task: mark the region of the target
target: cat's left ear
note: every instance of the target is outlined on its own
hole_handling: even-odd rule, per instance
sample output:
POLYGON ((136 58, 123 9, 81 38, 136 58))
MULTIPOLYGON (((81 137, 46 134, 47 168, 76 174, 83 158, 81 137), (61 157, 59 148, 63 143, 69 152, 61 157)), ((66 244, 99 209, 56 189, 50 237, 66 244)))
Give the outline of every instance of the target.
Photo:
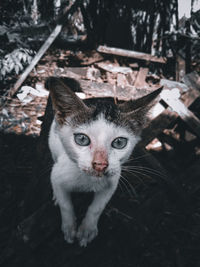
POLYGON ((151 93, 135 100, 131 100, 122 104, 119 104, 119 110, 120 108, 122 118, 124 118, 124 119, 137 122, 138 125, 142 127, 143 126, 144 126, 146 120, 146 116, 149 110, 152 108, 156 101, 155 101, 161 92, 163 88, 164 87, 161 87, 151 93))
POLYGON ((55 113, 56 118, 59 124, 64 124, 66 120, 66 118, 77 113, 81 113, 84 116, 88 111, 89 113, 89 108, 84 104, 82 100, 78 97, 76 95, 70 87, 74 86, 75 80, 74 80, 72 84, 72 79, 68 79, 64 84, 63 80, 55 77, 52 77, 48 78, 45 84, 46 89, 50 91, 50 95, 52 99, 53 106, 55 113))

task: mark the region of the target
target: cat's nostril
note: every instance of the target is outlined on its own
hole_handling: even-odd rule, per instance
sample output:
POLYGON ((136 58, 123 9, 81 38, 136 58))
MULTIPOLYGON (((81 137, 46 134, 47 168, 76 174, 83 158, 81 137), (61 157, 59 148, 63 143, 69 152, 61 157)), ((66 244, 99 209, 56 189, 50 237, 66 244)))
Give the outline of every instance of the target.
POLYGON ((108 162, 99 162, 96 161, 92 162, 93 169, 97 171, 101 171, 99 172, 105 171, 108 166, 108 162))

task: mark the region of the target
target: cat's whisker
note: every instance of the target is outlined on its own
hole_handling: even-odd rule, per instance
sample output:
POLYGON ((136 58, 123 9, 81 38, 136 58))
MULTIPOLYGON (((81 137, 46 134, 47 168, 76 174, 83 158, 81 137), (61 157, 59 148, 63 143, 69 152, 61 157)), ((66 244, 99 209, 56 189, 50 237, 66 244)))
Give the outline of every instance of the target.
POLYGON ((143 174, 140 172, 135 171, 135 172, 126 168, 123 168, 122 166, 122 171, 132 175, 135 175, 133 176, 137 178, 137 181, 138 179, 140 183, 143 183, 142 179, 137 175, 139 174, 143 174))
POLYGON ((135 195, 133 196, 137 197, 137 194, 134 188, 130 183, 124 176, 120 175, 120 178, 122 178, 121 182, 122 180, 124 183, 128 183, 127 184, 130 188, 130 189, 133 194, 132 196, 135 195))
POLYGON ((121 188, 123 193, 125 193, 125 192, 123 189, 124 186, 124 188, 127 192, 130 197, 132 198, 132 194, 131 193, 128 189, 127 185, 125 184, 123 180, 120 179, 119 182, 120 188, 121 188), (123 184, 123 187, 122 186, 123 184))
POLYGON ((132 162, 136 160, 146 158, 144 157, 149 157, 149 155, 147 154, 145 154, 140 156, 134 157, 134 156, 128 159, 126 162, 132 162))
POLYGON ((138 169, 143 169, 147 170, 152 171, 158 174, 164 175, 165 174, 159 171, 145 166, 137 165, 126 165, 123 167, 138 169))
POLYGON ((127 165, 126 167, 125 165, 125 169, 127 167, 128 170, 140 170, 150 174, 158 176, 162 178, 166 177, 165 176, 165 174, 157 170, 143 166, 133 166, 135 165, 129 166, 127 165))
POLYGON ((119 180, 120 183, 121 181, 121 183, 124 187, 129 195, 132 197, 132 195, 129 190, 125 182, 123 181, 123 177, 120 175, 120 179, 121 177, 122 179, 119 180))
POLYGON ((120 189, 123 194, 124 192, 123 188, 121 184, 121 180, 120 179, 118 184, 120 189))
POLYGON ((138 178, 139 177, 135 174, 139 174, 140 176, 144 176, 148 178, 148 179, 153 177, 151 177, 151 176, 147 174, 142 171, 136 169, 132 170, 128 169, 124 169, 124 171, 126 171, 128 173, 132 174, 138 178))

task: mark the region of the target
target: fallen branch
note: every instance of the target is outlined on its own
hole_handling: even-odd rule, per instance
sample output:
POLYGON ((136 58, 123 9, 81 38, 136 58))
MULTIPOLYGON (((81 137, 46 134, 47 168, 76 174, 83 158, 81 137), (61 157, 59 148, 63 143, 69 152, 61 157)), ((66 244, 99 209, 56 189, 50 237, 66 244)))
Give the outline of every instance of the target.
POLYGON ((165 64, 166 62, 166 58, 154 56, 150 55, 150 54, 133 51, 116 48, 103 46, 99 46, 97 49, 97 51, 103 53, 116 55, 126 57, 134 58, 147 61, 155 62, 165 64))
POLYGON ((73 13, 74 13, 77 7, 80 3, 82 1, 78 0, 80 1, 75 1, 75 3, 69 6, 63 11, 63 14, 60 19, 59 17, 58 24, 45 42, 39 50, 37 54, 35 56, 30 64, 25 70, 17 81, 12 89, 8 92, 8 96, 11 97, 16 93, 18 89, 23 83, 29 74, 36 65, 41 58, 54 41, 61 31, 63 26, 62 23, 64 17, 68 17, 67 16, 70 12, 73 13))
POLYGON ((33 59, 30 65, 28 66, 20 77, 15 84, 13 88, 9 91, 8 96, 11 97, 16 93, 18 89, 22 84, 25 80, 29 74, 38 62, 47 50, 56 38, 61 31, 62 27, 62 25, 57 25, 51 34, 42 46, 38 52, 33 59))

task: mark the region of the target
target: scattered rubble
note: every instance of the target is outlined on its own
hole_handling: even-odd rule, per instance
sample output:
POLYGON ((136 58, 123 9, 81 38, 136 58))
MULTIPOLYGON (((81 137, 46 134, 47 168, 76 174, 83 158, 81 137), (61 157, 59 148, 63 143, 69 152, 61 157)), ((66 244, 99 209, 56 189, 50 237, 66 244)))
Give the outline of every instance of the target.
MULTIPOLYGON (((48 94, 44 87, 45 78, 49 76, 68 77, 74 78, 78 80, 83 91, 81 97, 100 97, 111 96, 119 100, 126 100, 140 97, 154 90, 160 86, 164 87, 162 96, 162 100, 166 105, 171 107, 175 111, 192 127, 197 124, 195 128, 199 128, 199 119, 186 108, 191 105, 199 95, 199 75, 195 72, 186 75, 182 78, 185 83, 166 79, 162 76, 157 75, 151 72, 148 67, 140 66, 140 63, 126 60, 126 65, 120 65, 120 61, 115 56, 113 61, 103 57, 98 53, 92 52, 91 57, 79 53, 78 56, 82 59, 80 67, 72 67, 69 62, 64 67, 58 67, 56 64, 57 57, 46 65, 42 65, 42 61, 30 74, 30 81, 34 76, 38 81, 31 86, 25 85, 21 87, 14 98, 7 98, 2 107, 1 122, 1 130, 8 132, 15 132, 29 134, 39 135, 40 131, 40 124, 39 122, 44 114, 45 108, 47 102, 48 94), (191 122, 185 116, 186 113, 195 120, 191 122), (86 61, 91 61, 90 66, 85 66, 86 61), (186 101, 187 107, 184 107, 183 101, 186 101), (167 92, 171 97, 165 97, 167 92), (176 103, 171 101, 176 98, 176 103), (97 61, 101 58, 101 62, 97 61), (179 105, 183 109, 178 108, 179 105)), ((159 103, 152 112, 151 120, 163 112, 163 106, 159 103)), ((71 53, 70 51, 65 51, 59 55, 65 62, 65 58, 69 60, 71 53)))

